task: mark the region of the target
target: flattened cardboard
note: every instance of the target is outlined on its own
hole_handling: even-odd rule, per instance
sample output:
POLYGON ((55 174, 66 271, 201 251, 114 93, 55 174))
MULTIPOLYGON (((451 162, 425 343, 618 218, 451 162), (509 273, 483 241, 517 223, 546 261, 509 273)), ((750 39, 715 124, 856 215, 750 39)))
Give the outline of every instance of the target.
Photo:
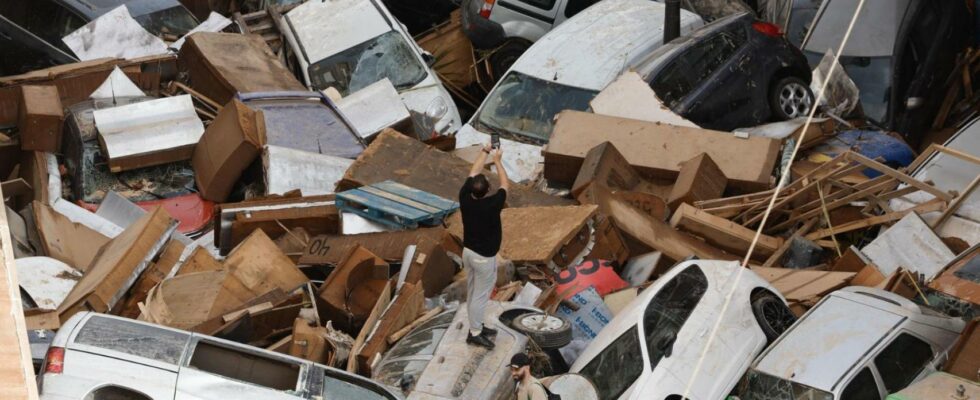
MULTIPOLYGON (((583 228, 595 214, 598 207, 594 205, 584 205, 580 206, 505 208, 501 214, 503 237, 499 254, 503 258, 518 263, 544 264, 553 259, 583 228)), ((456 213, 449 218, 447 222, 449 232, 461 242, 463 238, 462 214, 456 213)), ((576 252, 563 252, 568 256, 573 257, 576 252)))
POLYGON ((418 242, 411 264, 407 266, 403 264, 401 268, 409 268, 405 279, 407 283, 419 284, 424 291, 425 297, 435 297, 447 286, 451 283, 456 271, 456 265, 449 257, 440 242, 422 236, 418 242))
POLYGON ((148 291, 164 280, 179 261, 179 259, 186 246, 178 240, 169 240, 163 249, 157 261, 155 262, 141 275, 125 300, 122 310, 119 315, 127 318, 136 319, 140 314, 138 303, 145 301, 148 291))
POLYGON ((179 68, 181 72, 187 72, 191 88, 221 104, 227 103, 238 93, 285 91, 307 91, 306 87, 301 84, 290 71, 283 66, 261 36, 250 34, 199 32, 188 37, 179 52, 179 68))
POLYGON ((266 293, 276 289, 288 293, 309 281, 309 280, 286 255, 282 253, 272 240, 261 230, 256 230, 232 251, 223 263, 223 268, 241 281, 243 285, 253 292, 266 293))
POLYGON ((668 203, 672 209, 676 209, 680 203, 695 204, 693 202, 721 198, 727 185, 727 179, 721 170, 708 154, 702 153, 697 156, 681 164, 679 174, 668 199, 668 203))
POLYGON ((18 126, 21 136, 21 145, 23 150, 28 150, 52 152, 60 152, 62 129, 62 124, 64 120, 64 113, 57 86, 40 86, 26 85, 21 87, 21 101, 18 126))
POLYGON ((638 173, 632 168, 623 156, 611 142, 602 142, 587 152, 581 168, 572 186, 571 193, 576 198, 590 183, 600 183, 610 188, 628 190, 637 186, 642 180, 638 173))
POLYGON ((428 239, 443 241, 447 231, 441 227, 429 227, 414 230, 348 235, 325 235, 314 237, 310 242, 299 261, 300 264, 328 264, 335 265, 339 264, 350 250, 357 245, 362 246, 382 259, 389 262, 400 262, 406 246, 418 244, 422 240, 428 239))
POLYGON ((176 228, 178 222, 171 218, 163 208, 157 207, 145 215, 115 238, 103 246, 86 271, 85 275, 72 290, 58 309, 59 317, 63 322, 79 311, 109 312, 136 281, 139 276, 148 266, 150 261, 161 249, 176 228))
POLYGON ((646 177, 655 178, 675 179, 679 171, 679 165, 703 152, 709 154, 733 185, 746 190, 759 190, 768 188, 771 173, 778 160, 781 141, 758 137, 738 138, 729 133, 702 129, 681 127, 660 123, 639 121, 575 111, 563 111, 557 115, 554 129, 548 144, 543 150, 545 162, 544 175, 548 180, 569 184, 573 182, 588 151, 600 143, 607 141, 613 143, 631 165, 646 177))
MULTIPOLYGON (((349 168, 338 186, 337 191, 345 190, 390 180, 449 199, 456 199, 472 165, 459 158, 431 147, 391 129, 385 129, 377 137, 349 168)), ((507 203, 512 207, 566 205, 573 202, 513 183, 507 197, 507 203)), ((493 186, 499 178, 491 172, 484 173, 493 186)))
POLYGON ((251 109, 237 100, 233 100, 222 108, 204 134, 194 150, 192 161, 198 188, 203 198, 217 202, 225 201, 232 188, 243 172, 253 160, 259 156, 266 140, 264 118, 262 112, 251 109))
POLYGON ((80 271, 86 272, 99 251, 111 239, 98 232, 78 223, 73 222, 47 205, 34 201, 31 205, 40 240, 45 254, 67 264, 80 271))
POLYGON ((780 268, 754 267, 749 268, 764 279, 771 283, 786 299, 790 305, 800 305, 807 308, 815 304, 823 296, 848 285, 855 273, 780 268))

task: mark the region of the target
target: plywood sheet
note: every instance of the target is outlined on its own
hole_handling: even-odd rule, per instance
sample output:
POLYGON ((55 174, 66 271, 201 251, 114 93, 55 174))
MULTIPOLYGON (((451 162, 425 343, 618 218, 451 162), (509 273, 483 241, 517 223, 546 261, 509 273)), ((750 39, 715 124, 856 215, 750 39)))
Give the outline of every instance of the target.
POLYGON ((239 280, 253 292, 265 293, 278 288, 287 294, 309 280, 296 266, 275 244, 262 230, 256 230, 228 255, 222 267, 239 280))
POLYGON ((86 271, 100 248, 109 242, 109 238, 81 224, 72 222, 48 205, 36 201, 31 204, 36 224, 43 249, 48 256, 63 262, 80 271, 86 271))
POLYGON ((883 275, 890 276, 900 268, 904 268, 913 272, 924 274, 926 281, 930 281, 937 276, 940 272, 955 256, 936 234, 922 220, 917 213, 912 212, 908 214, 895 224, 885 230, 873 241, 861 250, 878 268, 883 275))
MULTIPOLYGON (((694 234, 705 239, 710 244, 721 249, 737 255, 745 255, 748 251, 755 235, 754 231, 726 219, 712 215, 683 202, 671 218, 671 226, 694 234)), ((782 244, 782 239, 765 235, 760 235, 752 256, 753 258, 764 259, 774 253, 782 244)))
MULTIPOLYGON (((582 206, 505 208, 501 214, 503 235, 500 252, 501 257, 515 262, 544 263, 552 259, 561 247, 572 239, 595 213, 598 207, 594 205, 582 206)), ((456 213, 447 221, 449 232, 461 241, 463 237, 463 227, 461 213, 456 213)))
POLYGON ((739 258, 727 253, 683 232, 679 232, 660 220, 650 217, 622 200, 610 197, 604 200, 604 207, 613 219, 615 224, 624 233, 633 239, 661 252, 669 258, 678 261, 693 255, 701 259, 720 260, 735 260, 739 258))
POLYGON ((350 249, 357 245, 361 245, 382 259, 389 261, 401 261, 406 247, 418 243, 426 238, 441 242, 447 231, 441 227, 433 227, 406 231, 385 232, 350 235, 323 235, 314 237, 310 242, 299 261, 302 264, 338 264, 350 249))
POLYGON ((750 269, 772 284, 790 303, 801 303, 812 305, 823 296, 838 289, 846 287, 856 273, 807 270, 802 270, 783 268, 751 267, 750 269))

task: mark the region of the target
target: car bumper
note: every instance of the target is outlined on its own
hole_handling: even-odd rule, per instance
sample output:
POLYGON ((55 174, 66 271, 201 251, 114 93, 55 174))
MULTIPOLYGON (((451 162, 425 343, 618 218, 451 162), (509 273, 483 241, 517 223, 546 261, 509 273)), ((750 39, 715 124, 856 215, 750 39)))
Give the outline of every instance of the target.
POLYGON ((484 18, 479 15, 479 10, 483 2, 482 0, 464 0, 462 7, 462 27, 464 32, 476 48, 481 49, 489 49, 498 46, 506 40, 506 36, 503 27, 499 24, 495 22, 484 18))

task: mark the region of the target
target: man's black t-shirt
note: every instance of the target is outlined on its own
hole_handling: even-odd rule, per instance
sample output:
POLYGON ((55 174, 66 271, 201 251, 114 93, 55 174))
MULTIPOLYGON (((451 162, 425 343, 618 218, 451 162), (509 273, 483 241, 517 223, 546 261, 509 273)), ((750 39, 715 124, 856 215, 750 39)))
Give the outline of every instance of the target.
POLYGON ((500 248, 502 237, 502 231, 500 215, 506 200, 506 193, 505 189, 499 189, 495 194, 479 199, 473 197, 469 188, 470 181, 475 178, 469 177, 459 192, 459 200, 463 223, 464 233, 464 246, 485 257, 492 257, 496 255, 500 248))

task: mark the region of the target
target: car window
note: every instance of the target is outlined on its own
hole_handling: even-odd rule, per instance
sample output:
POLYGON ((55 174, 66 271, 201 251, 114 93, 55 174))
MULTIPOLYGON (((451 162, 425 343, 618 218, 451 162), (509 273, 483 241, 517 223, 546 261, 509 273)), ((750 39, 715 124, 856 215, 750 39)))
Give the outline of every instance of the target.
POLYGON ((616 399, 631 386, 643 371, 643 362, 640 348, 638 327, 634 326, 612 342, 585 366, 579 373, 589 379, 596 388, 599 399, 604 400, 616 399))
POLYGON ((842 393, 840 400, 880 400, 881 398, 875 379, 870 369, 866 367, 858 373, 846 387, 842 393))
POLYGON ((309 74, 313 85, 318 91, 333 87, 346 96, 387 77, 398 91, 412 88, 427 77, 426 67, 419 61, 413 48, 398 31, 393 30, 314 63, 309 68, 309 74))
POLYGON ((62 6, 50 0, 39 0, 30 2, 20 1, 11 1, 11 3, 29 3, 30 5, 22 10, 18 10, 16 6, 11 8, 12 20, 20 24, 27 30, 48 42, 54 45, 63 47, 61 38, 85 25, 85 21, 62 6))
POLYGON ((696 43, 683 56, 688 66, 691 70, 691 74, 694 79, 699 82, 709 77, 731 58, 732 56, 745 41, 745 34, 743 29, 737 29, 733 30, 720 32, 711 37, 696 43))
POLYGON ((383 394, 379 390, 366 386, 371 383, 362 382, 356 382, 351 377, 341 376, 335 376, 327 371, 323 384, 322 395, 323 400, 345 400, 349 399, 358 400, 374 400, 389 399, 390 396, 383 394))
POLYGON ((598 2, 600 0, 568 0, 564 12, 564 17, 569 18, 598 2))
POLYGON ((975 256, 966 263, 966 264, 954 273, 954 277, 955 276, 961 279, 970 280, 976 283, 980 283, 980 256, 975 256))
POLYGON ((669 355, 679 332, 684 323, 703 296, 708 286, 706 276, 696 264, 684 270, 664 285, 647 306, 643 319, 643 327, 646 337, 647 348, 650 358, 651 369, 655 368, 661 359, 669 355))
POLYGON ((665 66, 651 83, 651 87, 660 100, 664 102, 668 107, 674 107, 690 92, 695 83, 691 78, 687 70, 686 64, 682 58, 678 57, 665 66))
POLYGON ((924 368, 934 355, 929 344, 907 333, 900 333, 880 354, 875 357, 874 363, 880 374, 886 390, 890 393, 896 392, 907 386, 924 368))
POLYGON ((520 0, 519 3, 523 3, 544 10, 551 10, 555 4, 556 0, 520 0))
POLYGON ((599 93, 597 91, 578 88, 512 71, 506 75, 486 98, 480 110, 474 119, 479 124, 478 129, 499 133, 511 139, 546 142, 552 133, 555 115, 564 110, 586 111, 589 107, 589 102, 599 93))
POLYGON ((177 364, 180 360, 190 336, 186 334, 153 326, 130 322, 123 320, 93 316, 84 325, 74 339, 74 343, 87 345, 110 350, 172 364, 177 364))
POLYGON ((199 341, 196 345, 188 366, 198 370, 226 377, 235 380, 249 383, 281 391, 297 390, 301 367, 299 363, 271 357, 250 352, 205 341, 199 341))

